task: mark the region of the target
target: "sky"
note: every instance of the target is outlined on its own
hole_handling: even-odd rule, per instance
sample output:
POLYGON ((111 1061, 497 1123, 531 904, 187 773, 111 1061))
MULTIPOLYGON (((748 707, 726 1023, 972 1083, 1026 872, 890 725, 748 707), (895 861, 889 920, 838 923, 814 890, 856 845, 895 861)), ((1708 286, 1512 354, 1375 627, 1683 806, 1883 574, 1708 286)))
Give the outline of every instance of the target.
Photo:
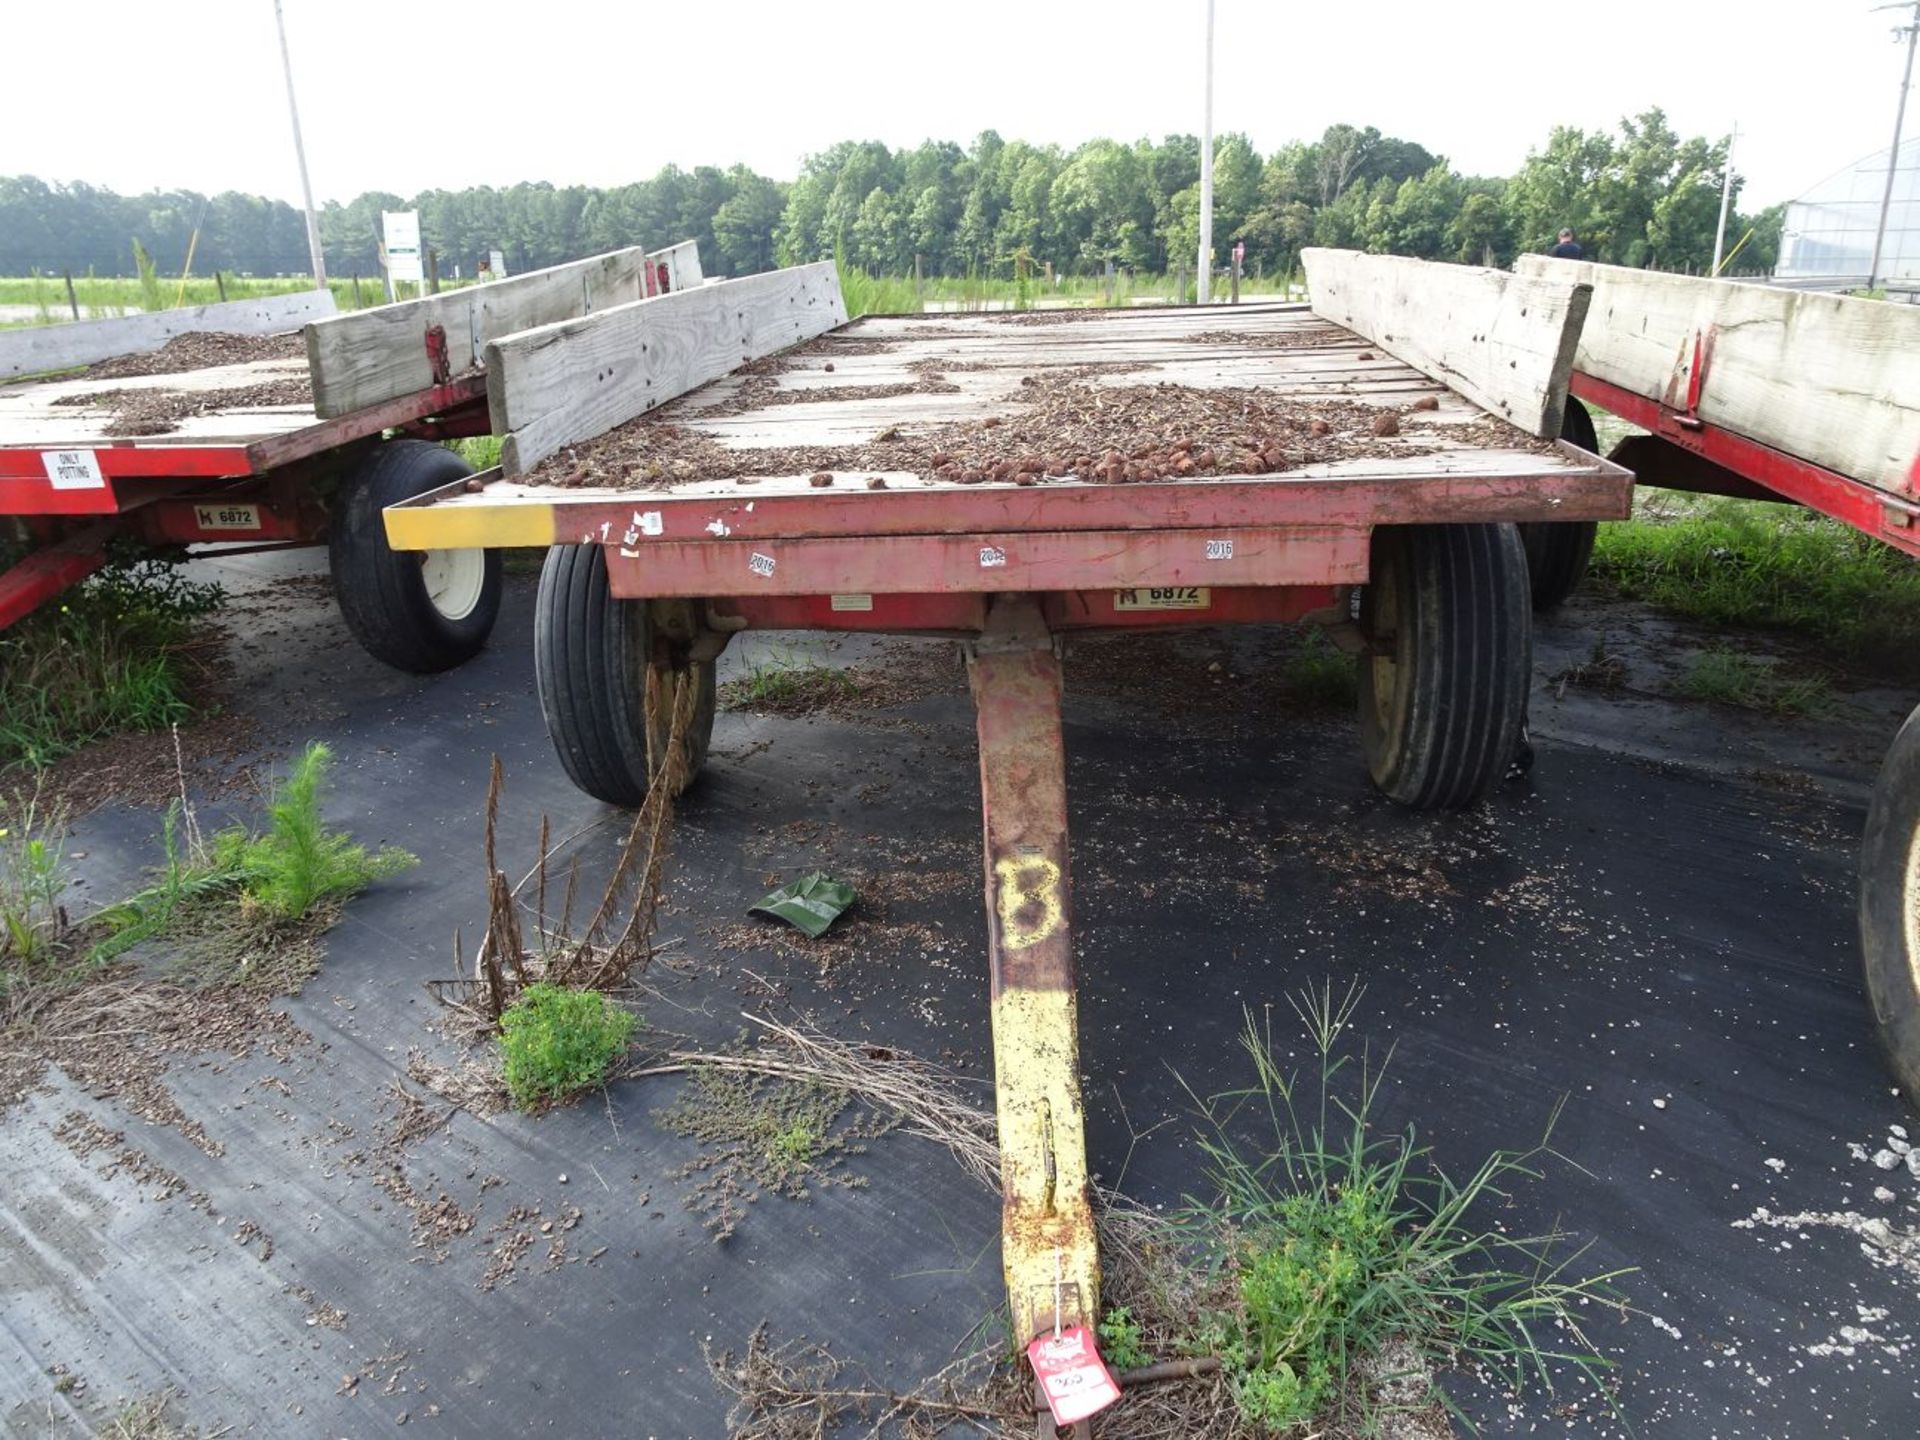
MULTIPOLYGON (((393 0, 283 0, 315 200, 533 180, 606 186, 647 178, 664 165, 744 164, 779 179, 792 178, 805 155, 848 137, 910 147, 928 137, 966 142, 984 128, 1042 144, 1201 130, 1206 0, 973 0, 943 6, 899 0, 732 0, 708 5, 607 0, 458 0, 421 25, 393 0)), ((1752 0, 1740 6, 1671 0, 1552 4, 1552 0, 1350 0, 1346 3, 1216 0, 1215 130, 1244 130, 1263 153, 1342 121, 1420 142, 1468 173, 1510 175, 1557 123, 1595 129, 1658 105, 1682 135, 1740 133, 1735 169, 1746 177, 1745 210, 1788 199, 1889 142, 1904 56, 1875 0, 1752 0)), ((0 90, 0 171, 101 185, 128 194, 158 187, 299 197, 271 0, 195 0, 175 9, 73 0, 9 7, 6 48, 15 56, 81 55, 80 65, 8 63, 0 90)))

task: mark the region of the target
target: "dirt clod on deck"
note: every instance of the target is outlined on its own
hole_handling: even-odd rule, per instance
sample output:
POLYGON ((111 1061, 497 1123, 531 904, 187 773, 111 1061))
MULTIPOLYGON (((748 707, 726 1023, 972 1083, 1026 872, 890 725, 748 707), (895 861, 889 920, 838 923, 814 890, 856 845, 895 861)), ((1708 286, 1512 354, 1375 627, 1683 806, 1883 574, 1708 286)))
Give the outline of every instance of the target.
POLYGON ((91 379, 117 379, 176 373, 267 360, 304 359, 305 341, 299 332, 261 336, 219 332, 193 332, 174 337, 156 351, 111 358, 86 367, 80 376, 91 379))

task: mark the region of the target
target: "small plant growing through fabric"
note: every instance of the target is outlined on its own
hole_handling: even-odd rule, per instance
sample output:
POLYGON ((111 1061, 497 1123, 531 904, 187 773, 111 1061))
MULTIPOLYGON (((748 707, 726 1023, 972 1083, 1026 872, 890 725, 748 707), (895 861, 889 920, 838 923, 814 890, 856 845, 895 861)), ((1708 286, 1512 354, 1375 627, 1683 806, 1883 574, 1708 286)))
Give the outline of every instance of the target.
POLYGON ((561 1102, 604 1083, 613 1064, 624 1054, 639 1021, 633 1013, 610 1003, 602 992, 538 982, 528 986, 501 1015, 499 1043, 507 1087, 515 1104, 526 1111, 561 1102))
POLYGON ((1516 1391, 1535 1381, 1551 1389, 1556 1366, 1596 1380, 1607 1365, 1581 1332, 1576 1309, 1590 1300, 1612 1300, 1613 1274, 1573 1279, 1559 1233, 1506 1234, 1479 1218, 1482 1208, 1509 1200, 1510 1186, 1538 1177, 1548 1138, 1529 1151, 1497 1151, 1463 1182, 1446 1175, 1410 1127, 1397 1133, 1380 1132, 1371 1121, 1387 1066, 1350 1053, 1345 1040, 1360 994, 1355 988, 1336 1002, 1329 987, 1295 1002, 1317 1060, 1317 1075, 1304 1079, 1282 1067, 1271 1030, 1249 1018, 1241 1040, 1257 1074, 1253 1087, 1200 1101, 1210 1198, 1189 1200, 1179 1224, 1212 1277, 1215 1300, 1191 1339, 1193 1352, 1220 1355, 1243 1419, 1276 1433, 1312 1423, 1354 1420, 1366 1394, 1356 1377, 1390 1345, 1405 1342, 1429 1363, 1477 1366, 1516 1391), (1261 1139, 1235 1138, 1250 1123, 1261 1139))
MULTIPOLYGON (((109 961, 150 937, 182 928, 196 915, 201 922, 203 959, 226 960, 243 976, 295 926, 324 930, 343 900, 417 863, 415 856, 393 847, 374 852, 324 823, 321 806, 332 755, 326 744, 312 742, 269 797, 266 828, 258 832, 234 825, 201 842, 191 809, 179 802, 169 811, 163 826, 164 861, 158 881, 88 920, 101 933, 88 957, 97 964, 109 961), (206 924, 210 902, 237 902, 241 923, 206 924)), ((279 968, 275 982, 295 988, 302 977, 279 968)))
POLYGON ((62 900, 68 884, 64 865, 65 813, 46 814, 36 794, 0 802, 0 962, 0 989, 15 975, 23 975, 58 952, 71 927, 62 900))
POLYGON ((269 801, 267 830, 256 836, 232 829, 215 836, 215 863, 223 868, 230 865, 242 876, 242 892, 248 902, 275 920, 293 920, 309 915, 321 901, 348 897, 417 863, 416 857, 391 847, 373 854, 344 834, 327 828, 321 816, 320 799, 333 756, 325 743, 311 743, 269 801))
POLYGON ((723 1056, 721 1062, 694 1067, 677 1101, 654 1114, 667 1130, 702 1144, 701 1154, 676 1172, 680 1178, 700 1177, 686 1204, 705 1215, 707 1227, 719 1241, 730 1238, 754 1201, 764 1192, 804 1200, 814 1185, 862 1187, 867 1178, 845 1172, 846 1161, 866 1153, 866 1142, 891 1128, 895 1121, 862 1105, 846 1090, 815 1081, 793 1080, 727 1068, 723 1056))
POLYGON ((1143 1329, 1134 1319, 1128 1306, 1109 1308, 1099 1324, 1098 1333, 1102 1355, 1112 1369, 1121 1371, 1139 1368, 1152 1363, 1143 1329))

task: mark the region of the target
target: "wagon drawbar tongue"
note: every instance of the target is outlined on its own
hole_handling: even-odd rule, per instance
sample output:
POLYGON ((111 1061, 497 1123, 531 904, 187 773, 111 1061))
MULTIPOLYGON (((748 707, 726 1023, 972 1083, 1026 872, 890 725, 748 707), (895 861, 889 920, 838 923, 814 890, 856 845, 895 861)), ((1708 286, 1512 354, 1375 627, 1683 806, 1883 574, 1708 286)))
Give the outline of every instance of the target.
POLYGON ((1016 1340, 1021 1344, 1069 1326, 1093 1332, 1099 1316, 1099 1267, 1085 1149, 1072 963, 1060 648, 1034 596, 996 596, 981 634, 966 647, 969 683, 976 710, 981 782, 992 1028, 1003 1195, 1002 1261, 1016 1340))

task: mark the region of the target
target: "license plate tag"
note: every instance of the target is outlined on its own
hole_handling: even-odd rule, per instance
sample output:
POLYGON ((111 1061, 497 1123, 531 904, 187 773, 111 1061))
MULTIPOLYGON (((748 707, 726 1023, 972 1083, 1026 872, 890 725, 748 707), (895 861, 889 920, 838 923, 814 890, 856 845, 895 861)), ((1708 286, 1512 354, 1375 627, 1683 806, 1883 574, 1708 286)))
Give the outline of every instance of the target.
POLYGON ((1205 610, 1212 606, 1209 587, 1154 587, 1119 590, 1115 592, 1114 608, 1119 611, 1205 610))
POLYGON ((262 529, 259 506, 251 503, 230 503, 226 504, 196 504, 194 508, 196 526, 203 531, 237 531, 256 532, 262 529))

